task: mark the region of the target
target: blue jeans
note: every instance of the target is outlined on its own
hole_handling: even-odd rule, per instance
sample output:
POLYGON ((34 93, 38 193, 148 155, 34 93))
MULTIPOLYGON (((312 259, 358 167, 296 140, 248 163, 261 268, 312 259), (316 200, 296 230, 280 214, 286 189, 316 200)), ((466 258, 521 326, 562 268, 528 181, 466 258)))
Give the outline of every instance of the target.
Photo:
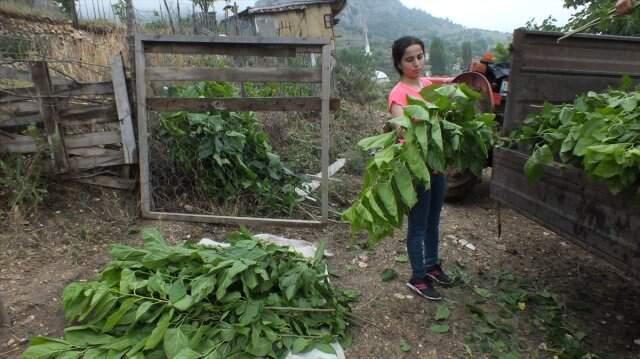
POLYGON ((408 256, 412 267, 412 279, 422 279, 430 267, 438 263, 439 231, 440 214, 444 203, 444 199, 447 186, 446 181, 446 175, 436 175, 431 174, 431 189, 426 191, 420 187, 417 189, 418 195, 418 201, 414 207, 410 210, 408 220, 407 245, 408 256))

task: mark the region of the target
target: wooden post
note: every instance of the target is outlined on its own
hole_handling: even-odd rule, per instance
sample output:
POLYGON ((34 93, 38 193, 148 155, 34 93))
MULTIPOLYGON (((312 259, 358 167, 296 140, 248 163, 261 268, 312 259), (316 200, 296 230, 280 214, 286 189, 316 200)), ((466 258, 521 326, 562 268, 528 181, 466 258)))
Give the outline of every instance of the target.
POLYGON ((140 184, 141 202, 141 210, 143 216, 147 216, 151 211, 151 203, 152 199, 151 195, 150 168, 149 170, 148 136, 146 104, 145 59, 145 54, 142 40, 137 35, 135 48, 136 64, 136 80, 137 84, 136 88, 137 94, 137 115, 139 147, 140 184))
POLYGON ((321 214, 322 222, 328 223, 328 183, 329 175, 330 133, 330 97, 331 67, 331 48, 328 44, 322 47, 322 72, 321 95, 321 168, 322 172, 321 187, 321 214))
POLYGON ((131 73, 131 78, 134 85, 132 88, 135 88, 135 82, 133 81, 135 77, 135 42, 136 24, 135 11, 132 2, 134 0, 126 0, 127 24, 127 40, 129 52, 128 53, 128 63, 131 73))
POLYGON ((47 63, 43 61, 32 63, 31 67, 32 79, 39 102, 40 114, 44 123, 51 155, 55 164, 56 171, 60 173, 68 172, 69 168, 66 152, 59 124, 59 117, 56 106, 55 100, 50 97, 52 88, 47 63))
POLYGON ((72 23, 73 28, 77 29, 79 28, 79 24, 78 13, 76 7, 75 0, 70 0, 71 9, 71 13, 72 23))
POLYGON ((123 62, 122 55, 114 56, 111 62, 112 78, 114 92, 122 139, 122 148, 124 155, 125 164, 132 164, 137 162, 137 151, 132 120, 131 111, 123 62))

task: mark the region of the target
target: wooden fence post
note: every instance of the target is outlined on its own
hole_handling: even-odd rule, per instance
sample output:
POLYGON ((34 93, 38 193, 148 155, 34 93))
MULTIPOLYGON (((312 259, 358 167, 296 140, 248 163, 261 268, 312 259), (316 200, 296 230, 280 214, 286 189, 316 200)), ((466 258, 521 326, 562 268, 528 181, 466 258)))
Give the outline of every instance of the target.
POLYGON ((121 55, 112 57, 111 65, 114 94, 122 138, 122 148, 124 155, 125 164, 130 164, 137 163, 137 151, 132 119, 132 115, 127 88, 126 77, 125 77, 123 61, 121 55))
POLYGON ((55 164, 55 170, 60 173, 68 172, 69 168, 68 160, 59 124, 59 115, 57 111, 56 101, 51 96, 52 87, 47 64, 45 61, 32 62, 31 69, 32 78, 38 99, 40 110, 40 115, 44 123, 48 142, 52 158, 55 164))

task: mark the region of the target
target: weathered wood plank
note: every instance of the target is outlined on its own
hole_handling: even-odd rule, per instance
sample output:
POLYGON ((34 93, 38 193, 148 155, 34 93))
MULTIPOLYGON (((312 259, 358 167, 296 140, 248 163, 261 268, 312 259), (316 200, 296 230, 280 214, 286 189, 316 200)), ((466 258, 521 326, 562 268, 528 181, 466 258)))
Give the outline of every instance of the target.
POLYGON ((121 141, 123 148, 125 163, 129 164, 137 162, 137 146, 133 127, 131 111, 123 63, 121 55, 113 57, 111 64, 113 87, 115 95, 118 117, 120 125, 121 141))
POLYGON ((46 62, 36 62, 31 65, 31 73, 36 93, 39 98, 40 114, 44 122, 51 155, 52 155, 57 171, 63 173, 68 171, 69 166, 65 149, 65 145, 59 125, 59 120, 56 105, 56 101, 47 101, 45 98, 51 95, 52 84, 49 75, 48 66, 46 62))
POLYGON ((116 189, 127 190, 133 190, 136 185, 136 180, 132 179, 128 179, 111 176, 94 176, 96 177, 84 178, 77 178, 72 180, 77 182, 87 184, 116 189))
MULTIPOLYGON (((258 98, 179 98, 150 97, 146 102, 149 109, 153 111, 168 112, 185 110, 198 112, 203 112, 215 110, 230 111, 277 111, 320 112, 322 109, 322 99, 319 97, 280 97, 258 98)), ((340 99, 331 99, 329 104, 330 106, 330 111, 338 111, 340 102, 340 99)))
POLYGON ((40 109, 38 102, 35 100, 23 100, 18 102, 5 103, 0 105, 0 115, 3 114, 9 115, 11 116, 16 115, 31 114, 38 113, 40 109))
POLYGON ((61 118, 68 121, 76 120, 78 121, 87 120, 100 117, 108 117, 117 115, 115 104, 108 104, 104 105, 84 105, 69 107, 60 111, 59 112, 61 118))
POLYGON ((300 227, 320 227, 326 224, 319 221, 297 220, 276 219, 244 217, 220 216, 205 215, 185 214, 147 211, 146 214, 143 210, 143 216, 150 219, 161 220, 180 221, 200 223, 225 224, 233 225, 256 226, 277 226, 300 227))
POLYGON ((320 69, 302 68, 298 69, 294 68, 256 68, 252 67, 224 68, 186 67, 148 67, 146 75, 150 81, 213 81, 244 82, 248 81, 257 82, 290 82, 319 83, 322 79, 322 74, 320 69))
POLYGON ((16 116, 6 117, 0 114, 0 128, 17 127, 27 126, 33 124, 41 123, 42 121, 40 114, 35 114, 23 116, 16 116))
POLYGON ((83 134, 77 135, 65 136, 65 143, 66 147, 70 149, 84 147, 88 147, 111 144, 115 144, 120 143, 121 139, 119 131, 110 131, 108 132, 99 132, 83 134))
POLYGON ((126 164, 124 162, 124 156, 122 152, 118 151, 117 154, 110 154, 102 156, 82 157, 73 157, 69 158, 69 164, 71 169, 78 170, 83 170, 102 167, 115 166, 126 164))
POLYGON ((100 156, 113 155, 121 151, 107 149, 100 147, 81 147, 79 148, 67 148, 67 154, 71 156, 89 157, 96 156, 100 156))
POLYGON ((112 95, 114 94, 113 85, 111 82, 98 82, 94 83, 75 83, 68 85, 58 85, 54 86, 53 91, 54 96, 68 97, 87 96, 99 96, 112 95))
POLYGON ((6 136, 0 135, 0 152, 17 153, 32 153, 37 152, 37 147, 36 143, 33 138, 29 136, 19 135, 15 134, 12 139, 6 136))
POLYGON ((61 121, 61 125, 66 128, 82 126, 91 126, 102 125, 111 129, 111 126, 105 126, 106 125, 116 124, 115 128, 119 130, 119 122, 116 113, 107 113, 97 117, 93 116, 85 118, 68 120, 64 118, 61 121))

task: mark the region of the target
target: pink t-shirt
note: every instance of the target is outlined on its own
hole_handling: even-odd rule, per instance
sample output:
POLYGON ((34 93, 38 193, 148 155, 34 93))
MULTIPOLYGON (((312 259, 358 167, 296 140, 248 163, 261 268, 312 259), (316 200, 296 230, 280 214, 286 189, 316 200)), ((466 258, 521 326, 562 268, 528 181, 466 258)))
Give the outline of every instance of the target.
MULTIPOLYGON (((394 87, 389 94, 388 99, 388 111, 391 112, 391 107, 395 104, 399 105, 403 107, 408 105, 407 96, 421 98, 419 91, 408 85, 402 82, 398 82, 394 87)), ((430 86, 433 83, 425 77, 420 78, 421 85, 424 87, 430 86)))

